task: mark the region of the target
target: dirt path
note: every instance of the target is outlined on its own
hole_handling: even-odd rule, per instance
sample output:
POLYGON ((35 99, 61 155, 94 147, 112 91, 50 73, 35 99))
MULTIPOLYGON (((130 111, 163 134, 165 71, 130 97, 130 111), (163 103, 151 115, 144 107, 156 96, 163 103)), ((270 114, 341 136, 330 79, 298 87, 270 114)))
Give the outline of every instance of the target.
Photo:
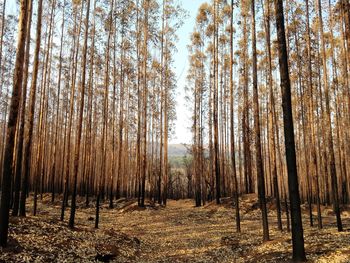
POLYGON ((182 261, 180 262, 199 260, 199 261, 208 260, 212 258, 211 252, 222 246, 222 238, 232 234, 232 229, 234 229, 233 218, 226 213, 224 216, 215 209, 197 208, 193 208, 193 201, 185 200, 180 201, 170 201, 165 209, 142 211, 137 211, 122 213, 116 217, 117 229, 127 234, 138 237, 145 246, 140 255, 143 260, 148 261, 158 261, 167 262, 182 261))

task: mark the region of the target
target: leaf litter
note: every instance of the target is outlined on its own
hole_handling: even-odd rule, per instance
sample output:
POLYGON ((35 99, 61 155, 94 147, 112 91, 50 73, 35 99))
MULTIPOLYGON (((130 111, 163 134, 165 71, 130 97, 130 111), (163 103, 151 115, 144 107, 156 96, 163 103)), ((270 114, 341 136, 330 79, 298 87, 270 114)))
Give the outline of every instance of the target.
MULTIPOLYGON (((94 228, 95 209, 92 202, 89 207, 85 207, 83 198, 78 198, 78 205, 76 215, 76 227, 72 230, 68 228, 69 208, 65 212, 65 221, 60 222, 60 202, 50 203, 50 195, 44 195, 43 200, 38 203, 38 216, 33 216, 28 213, 27 217, 10 217, 9 242, 8 248, 0 249, 0 262, 165 262, 291 262, 292 247, 291 242, 291 234, 286 231, 286 219, 283 213, 283 223, 284 231, 280 232, 277 228, 275 207, 272 200, 268 201, 270 235, 271 241, 262 242, 262 231, 256 195, 245 195, 240 199, 242 233, 235 233, 235 220, 232 199, 228 198, 222 199, 222 205, 216 205, 213 201, 200 208, 195 208, 192 200, 169 200, 166 208, 147 201, 146 208, 139 208, 136 200, 121 199, 116 201, 113 209, 109 209, 107 200, 101 207, 99 229, 94 228)), ((315 226, 311 228, 307 216, 307 209, 303 206, 305 246, 308 262, 326 263, 331 262, 350 262, 350 215, 347 211, 343 211, 344 232, 337 232, 334 216, 330 215, 327 208, 323 208, 324 214, 324 229, 318 231, 316 219, 315 226)), ((28 201, 28 208, 31 212, 31 197, 28 201)))

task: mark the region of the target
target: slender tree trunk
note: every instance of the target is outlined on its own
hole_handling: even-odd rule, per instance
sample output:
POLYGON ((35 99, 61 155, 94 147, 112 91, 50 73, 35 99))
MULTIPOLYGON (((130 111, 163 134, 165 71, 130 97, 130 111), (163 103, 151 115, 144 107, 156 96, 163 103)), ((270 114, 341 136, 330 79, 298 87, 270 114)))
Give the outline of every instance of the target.
POLYGON ((75 153, 74 162, 73 185, 73 189, 71 205, 71 209, 69 223, 69 228, 74 228, 75 215, 76 205, 77 181, 79 166, 80 148, 82 131, 82 127, 84 108, 85 85, 86 75, 87 53, 87 44, 89 28, 90 1, 91 0, 87 0, 86 16, 85 21, 85 36, 83 50, 82 73, 81 91, 80 102, 79 113, 78 128, 76 136, 75 153))
POLYGON ((330 167, 331 181, 334 210, 336 217, 338 232, 343 230, 340 212, 338 190, 337 173, 336 169, 334 149, 333 136, 331 120, 330 101, 327 72, 327 61, 325 47, 325 42, 323 28, 323 22, 321 6, 321 2, 322 1, 318 0, 318 7, 319 27, 321 38, 321 49, 323 69, 323 80, 326 110, 327 135, 330 163, 329 162, 330 167))
MULTIPOLYGON (((3 44, 4 32, 6 21, 6 4, 7 0, 4 0, 3 2, 2 17, 1 26, 0 45, 0 75, 2 78, 0 82, 0 99, 2 98, 3 92, 3 82, 4 76, 2 68, 3 68, 3 57, 2 53, 3 49, 3 44)), ((3 127, 3 134, 2 132, 3 138, 2 143, 0 146, 0 174, 2 174, 3 170, 3 157, 4 151, 3 153, 5 142, 5 126, 6 122, 4 122, 3 127)), ((8 119, 7 118, 7 108, 9 107, 6 107, 5 114, 6 112, 4 120, 8 119)), ((0 183, 0 189, 1 187, 1 181, 0 183)))
MULTIPOLYGON (((74 12, 74 29, 72 53, 71 59, 72 59, 72 68, 71 86, 69 106, 69 118, 67 140, 67 154, 65 168, 64 191, 63 195, 63 199, 61 209, 61 222, 64 218, 65 209, 68 203, 69 189, 69 181, 71 169, 71 138, 73 118, 74 112, 75 90, 76 77, 77 69, 77 65, 79 49, 80 35, 82 18, 83 10, 81 10, 80 15, 80 21, 78 26, 77 23, 78 11, 77 8, 74 12)), ((83 1, 82 4, 83 6, 83 1)))
POLYGON ((230 140, 231 160, 234 189, 235 214, 236 218, 236 232, 241 232, 240 222, 239 199, 239 192, 237 176, 236 167, 235 149, 234 122, 234 99, 233 101, 234 96, 233 85, 234 85, 233 80, 233 8, 234 2, 235 1, 231 0, 230 26, 230 140))
MULTIPOLYGON (((51 190, 52 192, 51 201, 53 204, 55 197, 55 189, 56 185, 55 183, 57 166, 58 152, 57 147, 58 149, 58 137, 59 115, 60 102, 61 88, 62 70, 63 42, 65 21, 65 19, 62 19, 61 30, 60 48, 59 57, 59 62, 57 90, 57 94, 56 117, 54 145, 53 159, 53 163, 51 173, 51 190)), ((64 0, 63 6, 62 17, 64 18, 65 16, 65 2, 64 0)))
POLYGON ((86 149, 88 158, 87 172, 86 179, 87 182, 86 187, 85 197, 86 201, 85 202, 87 208, 89 204, 89 195, 91 186, 90 182, 92 179, 94 164, 92 156, 93 152, 92 134, 93 102, 93 93, 94 95, 93 82, 94 63, 95 57, 95 19, 96 1, 94 1, 93 22, 91 41, 90 52, 90 67, 88 84, 88 118, 87 145, 86 149))
POLYGON ((21 184, 20 209, 20 216, 26 216, 26 201, 27 191, 28 179, 32 172, 34 171, 30 165, 32 152, 32 145, 34 122, 34 116, 36 96, 37 82, 39 66, 39 57, 41 37, 42 6, 42 0, 38 2, 37 18, 36 39, 36 44, 34 54, 34 61, 29 102, 28 108, 29 110, 28 115, 26 121, 26 127, 24 143, 24 147, 23 158, 24 156, 22 172, 23 171, 22 177, 23 176, 21 184))
POLYGON ((269 145, 269 154, 271 150, 273 152, 270 156, 271 163, 270 164, 272 171, 271 171, 273 179, 273 185, 276 201, 277 215, 278 229, 282 231, 281 207, 280 202, 280 197, 278 181, 277 175, 277 160, 276 151, 275 128, 277 120, 273 117, 275 117, 275 100, 273 88, 273 80, 272 73, 273 75, 272 62, 271 46, 270 31, 270 2, 266 0, 266 12, 264 21, 266 36, 266 42, 268 57, 268 74, 269 96, 269 100, 270 100, 268 112, 269 112, 268 117, 268 122, 271 130, 269 132, 269 143, 272 145, 269 145))
POLYGON ((308 80, 309 90, 308 115, 309 131, 311 132, 309 142, 311 154, 311 167, 312 177, 315 182, 316 194, 317 211, 318 221, 318 228, 321 229, 322 227, 322 219, 320 205, 319 182, 318 168, 316 150, 316 146, 314 118, 314 113, 313 90, 312 66, 311 53, 311 37, 309 19, 310 15, 309 14, 309 4, 308 0, 305 1, 306 8, 307 30, 307 39, 308 61, 308 80))
POLYGON ((216 196, 216 204, 220 204, 221 193, 220 184, 221 184, 220 177, 220 173, 219 150, 219 140, 218 135, 219 137, 218 124, 218 37, 217 14, 217 4, 216 0, 214 0, 214 61, 213 59, 214 67, 214 82, 213 99, 214 97, 213 105, 214 109, 213 110, 213 114, 214 136, 214 158, 215 174, 216 196))
POLYGON ((16 59, 14 73, 13 88, 8 123, 7 121, 7 126, 5 150, 3 165, 1 201, 0 208, 0 246, 6 247, 8 235, 9 215, 11 192, 11 181, 13 173, 12 168, 12 161, 14 150, 14 140, 17 128, 18 111, 19 111, 22 92, 23 69, 25 54, 25 46, 27 31, 28 5, 29 0, 21 0, 20 5, 20 10, 18 26, 18 36, 16 54, 16 59))
MULTIPOLYGON (((123 140, 123 129, 124 103, 124 71, 123 67, 124 59, 124 51, 122 47, 121 54, 121 63, 122 61, 120 68, 121 72, 120 73, 120 101, 119 116, 118 145, 118 161, 117 182, 117 198, 121 197, 120 196, 121 191, 121 187, 122 167, 122 160, 123 140)), ((122 44, 124 39, 122 35, 122 44)))
POLYGON ((108 34, 105 53, 106 53, 105 61, 106 67, 105 66, 104 87, 104 91, 103 114, 102 132, 101 149, 102 158, 101 167, 101 174, 98 180, 97 196, 96 205, 96 211, 95 228, 98 228, 99 222, 99 213, 100 199, 104 200, 104 193, 106 172, 107 160, 107 141, 108 117, 109 85, 109 69, 110 47, 110 43, 112 35, 113 18, 114 6, 114 0, 111 0, 110 3, 109 22, 108 27, 108 34))
POLYGON ((144 0, 145 7, 144 36, 144 45, 143 49, 144 54, 143 61, 143 113, 143 147, 141 175, 141 187, 140 206, 144 208, 145 196, 145 188, 147 168, 147 102, 148 92, 147 81, 148 81, 147 77, 147 73, 148 45, 148 20, 149 4, 149 0, 144 0))
POLYGON ((283 117, 284 124, 285 144, 287 165, 289 193, 291 205, 292 231, 293 255, 293 261, 306 261, 301 213, 297 170, 295 148, 294 133, 292 109, 291 98, 291 91, 288 64, 288 59, 284 25, 283 0, 274 0, 277 31, 279 66, 280 70, 281 88, 282 95, 283 117))
POLYGON ((249 101, 248 96, 249 92, 248 87, 249 82, 248 73, 249 71, 247 45, 248 47, 247 19, 247 15, 244 15, 243 22, 243 38, 244 42, 243 59, 243 75, 244 81, 243 98, 244 102, 242 118, 243 147, 244 169, 245 189, 245 193, 251 193, 255 190, 253 188, 252 175, 251 155, 250 144, 250 122, 249 101))
POLYGON ((253 76, 253 91, 254 113, 255 139, 256 149, 256 161, 258 184, 258 192, 260 207, 262 213, 263 229, 263 241, 269 241, 269 234, 267 214, 265 191, 264 166, 263 168, 262 156, 261 141, 260 128, 259 105, 258 95, 257 62, 256 40, 255 23, 255 2, 256 1, 252 0, 251 4, 252 20, 252 40, 253 76))
POLYGON ((32 0, 29 0, 28 7, 28 14, 27 29, 26 44, 24 72, 23 85, 22 83, 23 89, 23 94, 21 102, 21 114, 19 130, 18 132, 19 134, 17 145, 17 151, 16 156, 17 156, 16 160, 15 179, 14 192, 15 190, 14 202, 12 214, 13 216, 17 216, 19 213, 19 206, 20 190, 22 170, 23 150, 24 132, 25 124, 26 102, 27 92, 28 72, 30 60, 29 53, 30 55, 30 30, 32 18, 32 0))

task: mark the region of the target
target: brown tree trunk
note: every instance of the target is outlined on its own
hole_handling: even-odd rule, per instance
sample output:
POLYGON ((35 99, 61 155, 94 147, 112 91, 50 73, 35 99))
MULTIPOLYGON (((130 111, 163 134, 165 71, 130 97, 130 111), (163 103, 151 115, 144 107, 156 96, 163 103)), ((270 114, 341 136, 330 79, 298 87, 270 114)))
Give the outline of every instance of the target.
POLYGON ((64 219, 64 215, 66 206, 68 204, 69 186, 69 181, 71 169, 71 138, 73 118, 74 113, 75 89, 77 66, 78 57, 79 49, 80 35, 82 20, 83 8, 81 11, 79 16, 80 20, 79 25, 77 24, 78 12, 77 7, 75 7, 74 14, 74 29, 72 53, 71 59, 72 63, 71 70, 72 70, 71 75, 71 81, 70 88, 71 86, 69 105, 69 120, 68 124, 67 145, 67 153, 65 166, 64 170, 64 188, 62 204, 61 209, 61 221, 65 220, 64 219))
POLYGON ((269 120, 268 121, 270 129, 269 134, 269 149, 273 153, 270 155, 271 165, 271 173, 273 178, 273 182, 274 192, 276 199, 278 229, 282 231, 281 207, 280 202, 280 197, 277 173, 277 158, 276 153, 275 126, 277 125, 277 121, 275 117, 275 100, 273 88, 273 80, 272 73, 273 75, 272 62, 271 46, 270 29, 270 2, 266 0, 266 12, 264 22, 266 34, 266 42, 268 57, 268 74, 269 96, 269 112, 268 116, 269 120))
POLYGON ((23 156, 24 156, 22 172, 23 171, 22 177, 23 176, 21 184, 20 207, 20 216, 26 216, 26 199, 27 191, 28 179, 32 172, 34 171, 30 165, 32 152, 32 146, 34 122, 34 116, 36 96, 37 82, 39 66, 39 57, 41 37, 42 6, 42 0, 40 0, 38 4, 37 18, 36 39, 36 44, 34 54, 34 61, 29 102, 28 108, 29 110, 28 115, 26 121, 26 127, 24 143, 24 149, 23 156))
MULTIPOLYGON (((58 158, 58 134, 59 118, 60 100, 61 90, 62 68, 63 44, 64 30, 65 20, 66 19, 62 19, 61 30, 60 46, 59 59, 58 79, 57 88, 57 95, 56 116, 54 146, 53 159, 53 163, 51 171, 51 190, 52 194, 51 201, 53 204, 55 197, 55 190, 56 185, 55 183, 58 158)), ((63 18, 65 17, 65 0, 62 7, 63 8, 62 15, 63 18)))
POLYGON ((319 182, 318 168, 316 150, 316 146, 314 118, 314 113, 313 90, 312 68, 311 53, 311 38, 309 20, 310 15, 309 14, 309 4, 308 0, 305 1, 306 7, 307 31, 307 39, 308 61, 308 79, 309 91, 308 114, 308 128, 310 132, 309 141, 310 148, 311 154, 311 176, 315 182, 314 182, 316 190, 317 216, 318 214, 318 228, 321 229, 322 227, 322 221, 320 205, 319 182))
POLYGON ((241 232, 240 222, 239 199, 239 192, 237 176, 236 165, 235 151, 234 120, 234 104, 233 77, 233 7, 235 1, 231 0, 230 24, 230 144, 231 158, 232 174, 234 182, 233 181, 234 187, 234 201, 235 205, 236 227, 236 232, 241 232))
POLYGON ((29 0, 21 0, 20 5, 20 10, 18 26, 18 36, 16 54, 16 59, 14 73, 13 89, 10 107, 9 117, 7 125, 6 139, 2 178, 2 186, 0 210, 0 246, 6 247, 8 235, 9 215, 11 192, 11 181, 13 173, 12 168, 12 161, 14 150, 14 140, 17 128, 18 112, 20 108, 20 104, 22 93, 23 70, 25 54, 25 46, 27 31, 28 5, 29 0))
POLYGON ((260 130, 259 104, 258 96, 257 61, 256 41, 255 20, 255 2, 256 1, 252 0, 251 4, 252 20, 252 53, 253 63, 252 61, 253 69, 253 92, 254 114, 255 137, 256 151, 256 163, 258 183, 258 193, 260 208, 262 213, 263 229, 263 241, 269 241, 269 232, 268 225, 267 212, 265 192, 265 186, 264 169, 262 159, 261 139, 260 130))
POLYGON ((30 49, 30 30, 32 18, 32 0, 30 0, 28 4, 28 13, 27 30, 26 43, 24 73, 23 84, 23 92, 21 102, 21 117, 19 121, 20 122, 19 129, 18 133, 19 133, 17 145, 16 162, 14 191, 15 191, 13 208, 12 215, 16 217, 19 213, 19 204, 21 180, 22 170, 23 148, 25 121, 26 106, 27 88, 29 63, 30 63, 29 59, 30 49))
POLYGON ((143 31, 144 36, 143 51, 143 95, 142 93, 143 101, 143 117, 142 115, 143 121, 143 147, 141 171, 140 200, 140 206, 144 208, 145 202, 145 189, 147 169, 147 116, 148 86, 147 70, 148 48, 148 25, 149 3, 150 0, 144 0, 144 7, 145 9, 143 31))
POLYGON ((73 188, 71 205, 71 209, 69 223, 69 228, 74 228, 75 215, 76 205, 77 183, 78 172, 79 166, 80 148, 82 131, 82 127, 84 108, 85 84, 86 76, 87 44, 89 28, 90 1, 91 0, 87 0, 86 16, 85 21, 85 36, 83 50, 82 72, 82 76, 80 102, 79 113, 78 128, 76 136, 74 164, 73 181, 73 188))
POLYGON ((333 136, 331 120, 330 101, 327 72, 327 61, 325 47, 325 42, 323 28, 323 22, 321 6, 321 2, 322 1, 318 0, 318 7, 319 27, 321 38, 321 49, 323 69, 323 81, 325 97, 326 111, 327 136, 327 138, 329 151, 331 180, 334 210, 336 217, 338 232, 343 230, 341 218, 340 213, 339 201, 338 190, 337 173, 336 169, 334 149, 333 136))
POLYGON ((213 115, 214 137, 214 158, 215 174, 216 196, 216 204, 220 204, 221 193, 220 184, 221 184, 220 177, 220 172, 219 149, 219 140, 218 135, 219 137, 218 124, 218 37, 217 14, 217 3, 218 2, 214 1, 214 35, 213 33, 214 39, 214 61, 213 59, 214 67, 214 74, 213 97, 213 115))

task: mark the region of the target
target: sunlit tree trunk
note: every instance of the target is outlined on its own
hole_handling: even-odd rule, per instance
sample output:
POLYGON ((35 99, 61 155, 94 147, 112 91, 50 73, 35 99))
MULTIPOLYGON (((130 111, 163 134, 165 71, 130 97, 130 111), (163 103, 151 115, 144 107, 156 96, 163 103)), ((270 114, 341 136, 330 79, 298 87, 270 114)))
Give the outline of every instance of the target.
POLYGON ((147 70, 148 48, 148 24, 149 0, 144 0, 143 4, 144 6, 144 10, 143 33, 144 37, 143 46, 143 63, 142 67, 143 84, 142 82, 143 88, 143 92, 142 96, 143 100, 143 117, 142 115, 143 127, 142 131, 143 133, 143 147, 141 171, 141 185, 140 206, 144 208, 145 202, 145 186, 146 182, 147 164, 147 115, 148 87, 147 70))
POLYGON ((86 16, 85 21, 85 36, 83 48, 83 58, 81 67, 82 69, 81 92, 80 99, 79 113, 78 126, 76 137, 75 150, 74 162, 73 179, 73 188, 71 205, 71 209, 69 223, 69 227, 72 228, 74 227, 75 215, 76 205, 77 183, 78 172, 79 166, 80 148, 82 131, 82 127, 84 108, 85 86, 86 75, 87 53, 87 46, 89 27, 90 0, 87 0, 86 16))
MULTIPOLYGON (((65 208, 68 203, 69 187, 69 183, 71 167, 71 139, 72 127, 74 111, 75 91, 75 87, 77 70, 77 65, 79 49, 80 35, 82 20, 83 9, 82 8, 79 16, 80 20, 79 25, 77 24, 78 12, 77 7, 75 7, 74 14, 74 22, 72 56, 71 55, 72 62, 71 75, 72 73, 70 86, 71 90, 70 92, 69 109, 69 118, 67 135, 67 153, 64 173, 65 173, 63 197, 61 209, 61 221, 63 221, 64 217, 65 208)), ((83 1, 82 4, 83 7, 83 1)))
MULTIPOLYGON (((63 19, 62 18, 61 29, 60 47, 59 56, 58 74, 57 91, 56 113, 56 115, 54 142, 53 162, 51 172, 51 191, 52 193, 51 198, 51 202, 53 203, 55 199, 56 183, 56 175, 58 160, 58 146, 59 148, 58 141, 58 135, 59 121, 60 99, 61 91, 62 71, 63 49, 63 41, 65 25, 65 19, 63 19)), ((65 16, 65 0, 62 7, 62 17, 64 18, 65 16)))
POLYGON ((36 100, 36 94, 37 84, 39 65, 39 56, 41 41, 41 34, 42 12, 42 0, 39 0, 37 8, 37 18, 36 37, 36 41, 34 53, 34 60, 32 76, 29 101, 28 108, 28 114, 26 120, 23 157, 24 157, 22 170, 23 172, 22 176, 20 202, 20 216, 26 216, 26 200, 28 180, 29 177, 34 170, 32 169, 31 165, 32 147, 34 123, 34 115, 36 100))
POLYGON ((323 28, 323 22, 321 6, 321 2, 322 1, 318 0, 318 10, 319 26, 321 41, 321 49, 323 69, 323 80, 324 90, 326 109, 327 136, 329 152, 330 164, 329 162, 330 168, 331 180, 333 201, 334 209, 336 216, 338 232, 343 230, 341 218, 340 213, 339 201, 338 190, 337 173, 336 169, 334 149, 333 136, 331 120, 330 102, 329 87, 328 82, 327 61, 325 47, 325 42, 323 28))
POLYGON ((251 4, 252 26, 252 56, 253 60, 252 64, 253 68, 253 93, 254 115, 255 136, 256 154, 256 164, 257 170, 258 188, 258 192, 260 207, 262 213, 263 229, 263 240, 268 242, 269 238, 268 221, 267 216, 267 212, 265 192, 265 185, 264 170, 262 158, 261 140, 260 129, 259 106, 258 94, 258 90, 257 63, 256 38, 255 25, 255 2, 256 1, 252 0, 251 4))
POLYGON ((231 161, 234 189, 234 195, 236 222, 236 231, 239 232, 241 231, 240 222, 239 199, 239 192, 237 176, 236 167, 235 147, 234 122, 234 98, 233 85, 234 87, 233 78, 233 23, 233 7, 235 1, 231 0, 230 26, 230 139, 231 161))
MULTIPOLYGON (((21 180, 22 170, 23 148, 25 121, 26 106, 27 90, 28 75, 30 59, 29 55, 30 53, 30 30, 32 18, 32 0, 28 1, 28 11, 27 32, 25 48, 25 59, 23 83, 23 92, 21 102, 21 112, 19 122, 19 129, 18 133, 19 133, 17 145, 15 176, 15 180, 14 189, 15 193, 14 198, 14 202, 12 214, 13 216, 17 216, 19 213, 19 204, 21 180)), ((0 52, 1 55, 1 49, 0 52)))
POLYGON ((266 11, 264 11, 265 15, 264 23, 266 35, 266 43, 268 59, 268 73, 269 97, 268 121, 270 130, 269 133, 269 154, 271 150, 273 152, 270 154, 271 168, 271 172, 273 179, 273 183, 274 193, 276 198, 277 220, 279 230, 282 230, 281 210, 280 201, 280 197, 277 173, 277 160, 276 151, 275 126, 277 125, 277 121, 275 118, 275 100, 273 88, 273 80, 272 73, 273 75, 272 62, 271 48, 270 25, 270 2, 265 0, 266 11))
POLYGON ((213 20, 214 24, 214 35, 213 33, 214 50, 213 69, 214 73, 213 98, 213 115, 214 137, 214 162, 215 174, 216 196, 216 204, 220 204, 221 193, 220 184, 221 186, 220 176, 220 172, 219 149, 219 141, 218 118, 218 63, 218 35, 217 8, 218 2, 214 0, 214 16, 213 20))
POLYGON ((17 46, 16 53, 16 59, 14 73, 14 77, 12 95, 10 107, 9 118, 7 123, 6 140, 3 164, 1 200, 0 209, 0 246, 6 247, 8 235, 9 215, 11 192, 11 181, 13 173, 12 168, 12 161, 14 150, 14 142, 17 126, 18 113, 20 108, 20 103, 22 95, 22 91, 23 71, 25 55, 25 46, 27 31, 28 7, 29 0, 21 0, 20 5, 20 10, 18 26, 17 46))

